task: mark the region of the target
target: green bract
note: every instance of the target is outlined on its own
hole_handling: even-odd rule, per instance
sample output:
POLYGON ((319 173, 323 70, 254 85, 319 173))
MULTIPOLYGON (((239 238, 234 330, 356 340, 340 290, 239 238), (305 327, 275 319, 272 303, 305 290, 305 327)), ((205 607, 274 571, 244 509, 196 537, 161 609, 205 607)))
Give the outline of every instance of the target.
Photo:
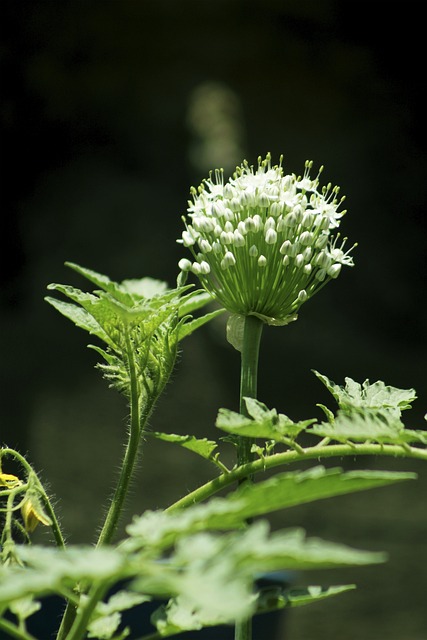
POLYGON ((211 176, 196 189, 192 189, 193 202, 189 201, 188 220, 184 217, 186 228, 179 241, 193 253, 193 262, 183 257, 178 264, 183 272, 190 271, 198 276, 203 286, 230 312, 244 316, 255 315, 269 324, 282 325, 294 320, 299 307, 331 279, 337 278, 343 265, 352 266, 353 260, 344 249, 345 239, 339 243, 339 234, 331 237, 345 212, 338 209, 344 198, 338 199, 339 187, 319 187, 319 178, 322 168, 314 179, 309 176, 313 162, 306 161, 304 176, 284 175, 281 164, 271 167, 271 158, 269 153, 263 161, 260 157, 256 171, 245 161, 236 171, 232 178, 224 184, 223 170, 215 170, 215 181, 211 176))

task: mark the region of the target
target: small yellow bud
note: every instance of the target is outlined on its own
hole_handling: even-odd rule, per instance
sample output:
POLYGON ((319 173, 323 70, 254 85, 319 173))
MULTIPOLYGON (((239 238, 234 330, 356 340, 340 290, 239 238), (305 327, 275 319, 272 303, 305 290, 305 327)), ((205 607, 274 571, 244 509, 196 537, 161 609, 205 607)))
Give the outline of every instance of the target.
POLYGON ((28 533, 32 533, 36 528, 39 522, 46 526, 50 526, 52 523, 51 519, 45 514, 41 506, 37 497, 33 495, 26 496, 26 498, 21 507, 21 513, 24 523, 24 528, 28 533))

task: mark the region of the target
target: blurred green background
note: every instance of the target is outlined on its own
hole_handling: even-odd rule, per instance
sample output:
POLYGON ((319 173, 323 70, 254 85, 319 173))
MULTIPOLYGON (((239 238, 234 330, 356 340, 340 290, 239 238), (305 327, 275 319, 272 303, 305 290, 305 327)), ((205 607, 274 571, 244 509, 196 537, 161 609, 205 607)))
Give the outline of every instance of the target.
MULTIPOLYGON (((125 403, 108 389, 94 368, 96 355, 85 348, 87 337, 54 312, 43 300, 48 282, 84 283, 62 265, 66 259, 107 274, 115 280, 149 275, 174 284, 183 247, 176 244, 191 184, 197 185, 211 168, 222 166, 228 174, 245 157, 251 162, 270 151, 276 161, 283 152, 285 171, 300 173, 307 158, 325 166, 323 180, 341 185, 349 212, 342 222, 342 233, 358 243, 353 270, 348 269, 303 309, 299 321, 283 329, 269 328, 264 332, 260 366, 259 399, 296 419, 320 416, 316 402, 332 403, 310 371, 313 367, 339 383, 347 376, 417 389, 419 397, 407 419, 411 428, 423 428, 426 407, 426 307, 424 299, 426 230, 425 6, 419 3, 270 0, 60 0, 0 0, 2 85, 1 116, 2 181, 1 356, 0 441, 27 453, 56 496, 62 521, 71 542, 92 541, 116 475, 126 423, 125 403)), ((359 459, 330 462, 350 468, 364 467, 415 470, 420 481, 290 510, 271 519, 274 526, 302 525, 312 534, 368 549, 389 551, 390 563, 381 567, 300 576, 300 582, 334 583, 358 582, 359 589, 323 605, 293 611, 287 620, 289 640, 325 640, 335 636, 351 640, 424 640, 427 636, 427 467, 412 461, 359 459)), ((222 319, 186 341, 173 379, 152 420, 153 429, 216 437, 214 422, 218 406, 237 409, 239 356, 225 341, 222 319)), ((134 484, 127 515, 165 506, 216 472, 187 452, 149 440, 144 446, 144 464, 134 484)))

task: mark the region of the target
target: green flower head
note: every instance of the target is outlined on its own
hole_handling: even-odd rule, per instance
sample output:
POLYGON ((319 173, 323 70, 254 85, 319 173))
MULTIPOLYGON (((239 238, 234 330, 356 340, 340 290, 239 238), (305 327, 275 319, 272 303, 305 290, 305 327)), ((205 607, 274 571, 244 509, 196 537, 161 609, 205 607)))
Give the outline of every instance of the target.
POLYGON ((319 179, 322 167, 314 179, 310 177, 312 162, 306 161, 303 176, 285 175, 281 164, 272 167, 269 153, 264 160, 259 158, 256 170, 245 161, 225 184, 223 170, 217 170, 196 189, 191 190, 193 200, 189 202, 188 217, 182 217, 186 227, 179 241, 191 251, 193 259, 182 258, 179 263, 181 271, 194 273, 208 292, 231 313, 244 316, 255 315, 269 324, 284 325, 297 318, 298 309, 330 280, 337 278, 343 265, 353 266, 353 261, 344 247, 346 240, 340 241, 340 234, 332 235, 345 212, 338 210, 344 198, 338 198, 339 187, 329 185, 319 188, 319 179))

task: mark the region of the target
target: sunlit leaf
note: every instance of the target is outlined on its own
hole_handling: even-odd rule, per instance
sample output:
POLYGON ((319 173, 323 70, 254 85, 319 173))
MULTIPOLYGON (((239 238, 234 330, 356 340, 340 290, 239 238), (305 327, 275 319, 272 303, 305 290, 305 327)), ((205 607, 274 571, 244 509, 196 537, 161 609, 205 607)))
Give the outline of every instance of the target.
POLYGON ((319 466, 306 471, 288 472, 282 473, 262 482, 244 485, 224 498, 216 498, 205 504, 195 505, 182 511, 156 512, 150 511, 135 519, 127 529, 129 535, 139 539, 140 545, 168 546, 182 535, 210 529, 227 529, 241 526, 247 519, 272 512, 276 510, 335 496, 382 486, 414 478, 416 474, 397 472, 375 471, 357 471, 343 472, 340 468, 329 469, 319 466))
POLYGON ((399 416, 401 411, 411 408, 411 404, 416 398, 416 393, 414 389, 401 389, 387 385, 383 381, 378 381, 372 384, 367 379, 361 385, 350 378, 345 378, 345 387, 339 386, 317 371, 313 372, 332 394, 336 400, 340 408, 346 410, 354 408, 389 409, 397 411, 399 416))
POLYGON ((148 434, 153 436, 160 440, 172 443, 175 443, 196 453, 204 458, 209 459, 211 458, 214 451, 219 445, 214 441, 209 440, 205 438, 199 439, 194 436, 186 435, 169 434, 149 431, 148 434))
POLYGON ((427 432, 405 429, 400 419, 383 410, 374 410, 365 409, 348 413, 339 410, 333 424, 323 423, 314 426, 308 431, 318 436, 328 437, 339 442, 345 442, 349 441, 360 442, 369 441, 384 444, 402 445, 416 443, 427 444, 427 432))
POLYGON ((216 422, 217 427, 231 434, 254 438, 261 438, 278 442, 285 441, 296 438, 300 432, 316 421, 315 419, 311 419, 295 423, 284 414, 278 414, 275 409, 270 410, 262 403, 257 400, 250 398, 244 398, 249 417, 239 413, 222 408, 219 410, 216 422))

